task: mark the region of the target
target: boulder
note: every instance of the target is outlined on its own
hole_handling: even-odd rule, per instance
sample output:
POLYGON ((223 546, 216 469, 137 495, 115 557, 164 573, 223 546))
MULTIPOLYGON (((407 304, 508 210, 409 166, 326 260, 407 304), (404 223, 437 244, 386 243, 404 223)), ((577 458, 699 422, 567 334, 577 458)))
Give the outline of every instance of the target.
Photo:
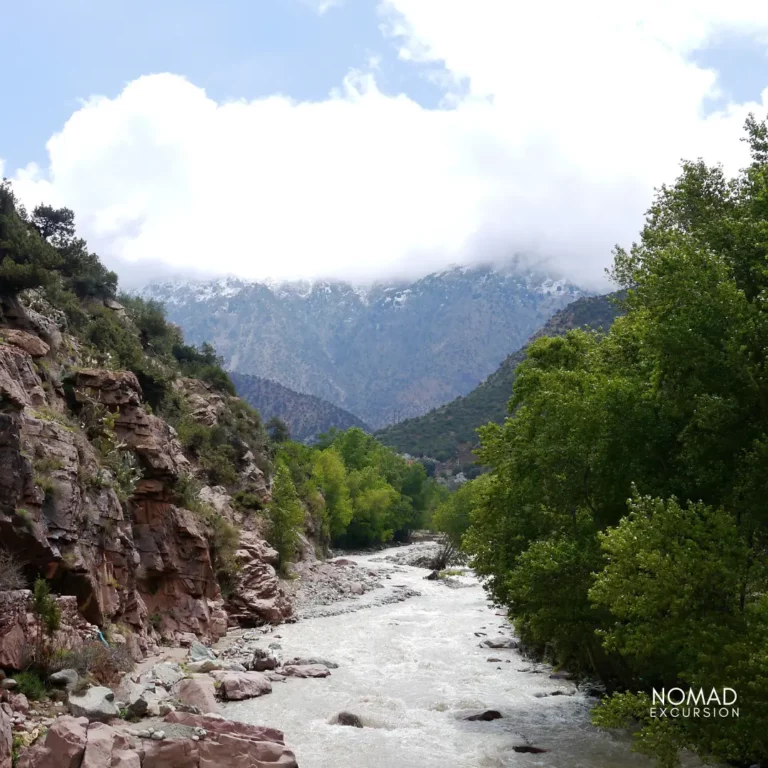
POLYGON ((495 649, 515 649, 519 646, 516 640, 500 636, 501 637, 491 638, 484 640, 480 643, 480 647, 483 647, 495 649))
POLYGON ((35 747, 23 753, 18 763, 18 768, 80 768, 85 750, 87 738, 88 719, 64 716, 57 719, 47 733, 44 744, 35 747))
POLYGON ((6 713, 4 709, 0 708, 0 768, 12 768, 12 757, 13 743, 11 717, 6 713))
POLYGON ((50 349, 49 345, 37 336, 22 330, 14 329, 3 329, 0 333, 0 337, 7 343, 17 347, 28 353, 33 358, 43 357, 49 353, 50 349))
POLYGON ((286 662, 287 665, 296 666, 321 665, 326 667, 329 669, 338 669, 338 664, 325 659, 313 657, 297 657, 286 662))
POLYGON ((114 694, 111 689, 101 686, 90 687, 86 693, 80 696, 70 696, 68 702, 69 709, 73 716, 87 718, 87 720, 105 722, 119 716, 119 711, 114 702, 114 694))
POLYGON ((80 768, 116 768, 120 766, 124 768, 140 768, 140 759, 138 753, 132 749, 132 742, 121 732, 107 725, 100 723, 92 723, 88 726, 86 745, 82 763, 80 768))
POLYGON ((191 673, 205 673, 218 670, 222 668, 222 664, 219 660, 206 659, 199 661, 191 662, 186 665, 187 670, 191 673))
POLYGON ((267 677, 261 673, 253 671, 247 672, 218 671, 212 674, 219 684, 219 691, 226 700, 239 700, 261 696, 271 692, 272 688, 271 683, 267 677))
POLYGON ((273 670, 278 666, 278 660, 272 652, 273 651, 267 649, 257 648, 254 652, 250 665, 251 670, 262 672, 262 671, 273 670))
POLYGON ((463 719, 470 721, 490 721, 502 718, 503 716, 501 713, 495 710, 485 710, 485 711, 468 716, 463 719))
POLYGON ((359 716, 348 712, 340 712, 337 717, 337 722, 339 725, 362 728, 363 724, 359 716))
POLYGON ((214 717, 175 712, 165 718, 166 723, 186 726, 191 729, 203 729, 206 736, 198 741, 170 738, 163 741, 144 741, 144 758, 141 768, 210 768, 214 766, 239 766, 249 768, 298 768, 295 756, 285 745, 282 731, 214 717))
POLYGON ((48 679, 50 684, 54 687, 58 688, 62 688, 68 691, 72 690, 76 687, 79 680, 79 675, 77 671, 73 669, 62 669, 50 675, 48 679))
POLYGON ((182 679, 185 675, 180 666, 174 662, 163 662, 153 666, 150 672, 152 679, 158 681, 160 685, 167 689, 171 688, 182 679))
POLYGON ((203 713, 216 713, 220 710, 215 695, 215 688, 213 680, 207 676, 201 676, 180 680, 173 691, 175 697, 185 705, 196 708, 203 713))
POLYGON ((283 667, 282 672, 285 676, 301 678, 324 678, 330 676, 330 670, 325 666, 319 664, 303 665, 292 665, 290 664, 283 667))
POLYGON ((195 662, 203 661, 207 660, 216 661, 217 657, 211 649, 203 644, 198 642, 193 642, 190 647, 189 656, 190 661, 195 662))
POLYGON ((154 689, 154 687, 146 687, 141 684, 132 683, 129 688, 127 706, 127 710, 130 716, 135 717, 147 717, 158 716, 160 713, 160 704, 163 698, 167 698, 167 693, 163 690, 164 696, 159 695, 154 689))
POLYGON ((30 706, 27 697, 22 693, 13 693, 8 696, 8 702, 14 712, 19 712, 25 715, 29 712, 30 706))

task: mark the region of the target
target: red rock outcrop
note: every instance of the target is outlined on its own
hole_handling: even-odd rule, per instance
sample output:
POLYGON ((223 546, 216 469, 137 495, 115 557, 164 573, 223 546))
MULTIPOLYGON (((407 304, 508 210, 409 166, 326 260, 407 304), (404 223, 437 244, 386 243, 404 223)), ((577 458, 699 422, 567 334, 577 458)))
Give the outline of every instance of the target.
MULTIPOLYGON (((39 625, 32 611, 32 594, 30 590, 0 591, 0 668, 20 669, 24 667, 29 648, 38 636, 39 625)), ((54 647, 62 649, 74 649, 97 636, 98 628, 83 619, 78 609, 76 598, 69 596, 60 596, 56 598, 61 612, 61 626, 53 638, 54 647)))
POLYGON ((259 535, 253 532, 242 532, 240 540, 240 550, 236 553, 241 566, 238 583, 233 594, 227 598, 227 610, 232 620, 245 627, 266 623, 280 623, 292 615, 292 605, 279 580, 274 567, 277 563, 278 555, 259 535))
MULTIPOLYGON (((241 766, 245 768, 299 768, 294 755, 285 745, 281 731, 201 715, 173 712, 165 718, 169 733, 166 739, 139 740, 122 727, 99 723, 89 723, 85 718, 61 717, 52 725, 43 742, 24 753, 18 763, 18 768, 206 768, 212 766, 241 766), (203 729, 204 737, 196 736, 195 729, 203 729)), ((7 766, 0 762, 0 768, 10 768, 10 762, 7 766)))
MULTIPOLYGON (((212 641, 225 634, 228 620, 211 561, 206 525, 202 517, 175 504, 174 486, 181 475, 195 471, 170 424, 146 411, 138 379, 132 372, 81 368, 70 375, 65 387, 46 373, 54 362, 38 369, 32 356, 48 355, 47 343, 26 330, 2 329, 0 344, 0 422, 0 542, 23 559, 28 575, 42 574, 51 580, 51 591, 72 596, 86 621, 103 627, 107 621, 129 628, 128 641, 138 659, 159 637, 178 643, 193 636, 212 641), (100 406, 109 411, 120 450, 133 452, 143 474, 127 499, 117 497, 115 476, 87 439, 88 417, 100 406)), ((247 625, 283 621, 292 610, 272 565, 275 556, 256 531, 245 532, 238 557, 242 565, 242 578, 229 605, 234 621, 247 625)), ((203 423, 216 423, 226 413, 226 399, 198 381, 183 379, 180 388, 203 423)), ((240 467, 249 487, 267 500, 270 494, 263 474, 251 454, 245 449, 240 467)), ((214 494, 222 515, 235 524, 241 524, 223 487, 214 494)))

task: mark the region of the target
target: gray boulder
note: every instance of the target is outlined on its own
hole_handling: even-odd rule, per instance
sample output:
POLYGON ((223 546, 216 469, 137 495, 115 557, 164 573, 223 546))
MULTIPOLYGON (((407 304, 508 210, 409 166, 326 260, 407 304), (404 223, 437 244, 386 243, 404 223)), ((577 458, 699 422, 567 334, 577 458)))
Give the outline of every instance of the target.
POLYGON ((195 642, 190 645, 189 656, 190 661, 194 662, 208 660, 216 660, 217 658, 211 649, 199 642, 195 642))
POLYGON ((222 669, 222 663, 217 660, 205 659, 204 660, 191 662, 187 664, 187 670, 191 673, 206 673, 217 670, 222 669))
POLYGON ((127 709, 129 714, 134 717, 150 717, 160 715, 160 703, 169 696, 167 692, 162 686, 155 686, 147 687, 141 684, 131 683, 128 694, 127 709))
POLYGON ((114 694, 111 689, 101 686, 90 687, 86 693, 80 696, 69 696, 68 706, 72 715, 76 717, 85 717, 90 721, 106 722, 111 719, 119 716, 119 711, 114 701, 114 694))
POLYGON ((77 671, 73 669, 62 669, 62 670, 55 672, 49 676, 49 681, 51 685, 57 688, 62 688, 68 691, 72 691, 76 687, 79 680, 79 675, 77 671))
POLYGON ((151 672, 152 679, 158 681, 160 685, 167 689, 171 688, 185 676, 178 663, 173 662, 162 662, 152 667, 151 672))
POLYGON ((480 647, 484 647, 494 649, 514 649, 518 648, 518 643, 516 640, 504 637, 497 637, 484 640, 480 643, 480 647))
POLYGON ((321 658, 311 657, 297 657, 285 662, 286 665, 297 666, 321 665, 326 667, 329 669, 338 669, 338 664, 321 658))

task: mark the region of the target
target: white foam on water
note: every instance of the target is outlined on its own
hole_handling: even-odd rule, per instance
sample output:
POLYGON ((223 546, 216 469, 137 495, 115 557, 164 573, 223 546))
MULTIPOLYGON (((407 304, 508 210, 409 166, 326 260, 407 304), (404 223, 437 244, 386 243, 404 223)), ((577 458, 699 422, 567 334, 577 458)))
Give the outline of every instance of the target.
MULTIPOLYGON (((276 629, 286 656, 321 656, 340 664, 327 679, 293 679, 273 685, 272 695, 226 705, 224 714, 244 721, 283 729, 287 744, 296 752, 300 768, 505 768, 515 766, 558 768, 650 768, 652 762, 630 752, 628 738, 600 731, 590 725, 589 710, 593 702, 579 695, 536 698, 535 693, 574 689, 572 684, 521 670, 532 666, 514 650, 481 648, 475 632, 486 632, 489 638, 510 630, 495 613, 479 583, 457 590, 423 578, 426 570, 400 566, 395 580, 423 593, 406 601, 328 617, 308 619, 276 629), (361 729, 332 724, 334 716, 343 710, 358 715, 366 726, 361 729), (485 709, 499 710, 504 718, 488 722, 463 720, 468 713, 485 709), (512 747, 523 743, 548 750, 543 754, 519 754, 512 747), (487 663, 489 657, 503 659, 501 663, 487 663)), ((379 557, 350 557, 372 569, 391 573, 393 566, 379 557)))

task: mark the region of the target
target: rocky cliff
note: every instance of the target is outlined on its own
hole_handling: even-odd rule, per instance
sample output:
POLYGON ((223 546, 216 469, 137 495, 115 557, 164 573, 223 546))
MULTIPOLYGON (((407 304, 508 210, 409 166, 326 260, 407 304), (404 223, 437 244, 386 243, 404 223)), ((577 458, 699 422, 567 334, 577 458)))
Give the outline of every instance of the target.
MULTIPOLYGON (((256 519, 238 513, 230 493, 242 488, 261 505, 269 502, 270 484, 266 451, 258 457, 244 444, 234 455, 226 485, 212 485, 205 461, 193 441, 184 446, 172 424, 152 412, 135 372, 92 366, 89 350, 52 306, 46 317, 32 308, 32 295, 5 304, 0 323, 0 542, 22 565, 29 584, 39 575, 48 579, 53 592, 70 597, 85 625, 109 629, 128 644, 137 659, 159 642, 184 642, 194 637, 212 640, 224 634, 229 623, 254 624, 283 621, 292 612, 274 569, 275 554, 261 537, 256 519), (230 553, 229 580, 222 594, 222 544, 216 533, 226 530, 230 553)), ((237 398, 197 379, 176 376, 169 389, 185 415, 184 428, 219 429, 242 404, 237 398)), ((4 611, 0 628, 0 666, 19 668, 27 621, 27 607, 4 611)), ((119 303, 92 303, 85 311, 113 313, 109 320, 132 332, 132 324, 119 303)))

